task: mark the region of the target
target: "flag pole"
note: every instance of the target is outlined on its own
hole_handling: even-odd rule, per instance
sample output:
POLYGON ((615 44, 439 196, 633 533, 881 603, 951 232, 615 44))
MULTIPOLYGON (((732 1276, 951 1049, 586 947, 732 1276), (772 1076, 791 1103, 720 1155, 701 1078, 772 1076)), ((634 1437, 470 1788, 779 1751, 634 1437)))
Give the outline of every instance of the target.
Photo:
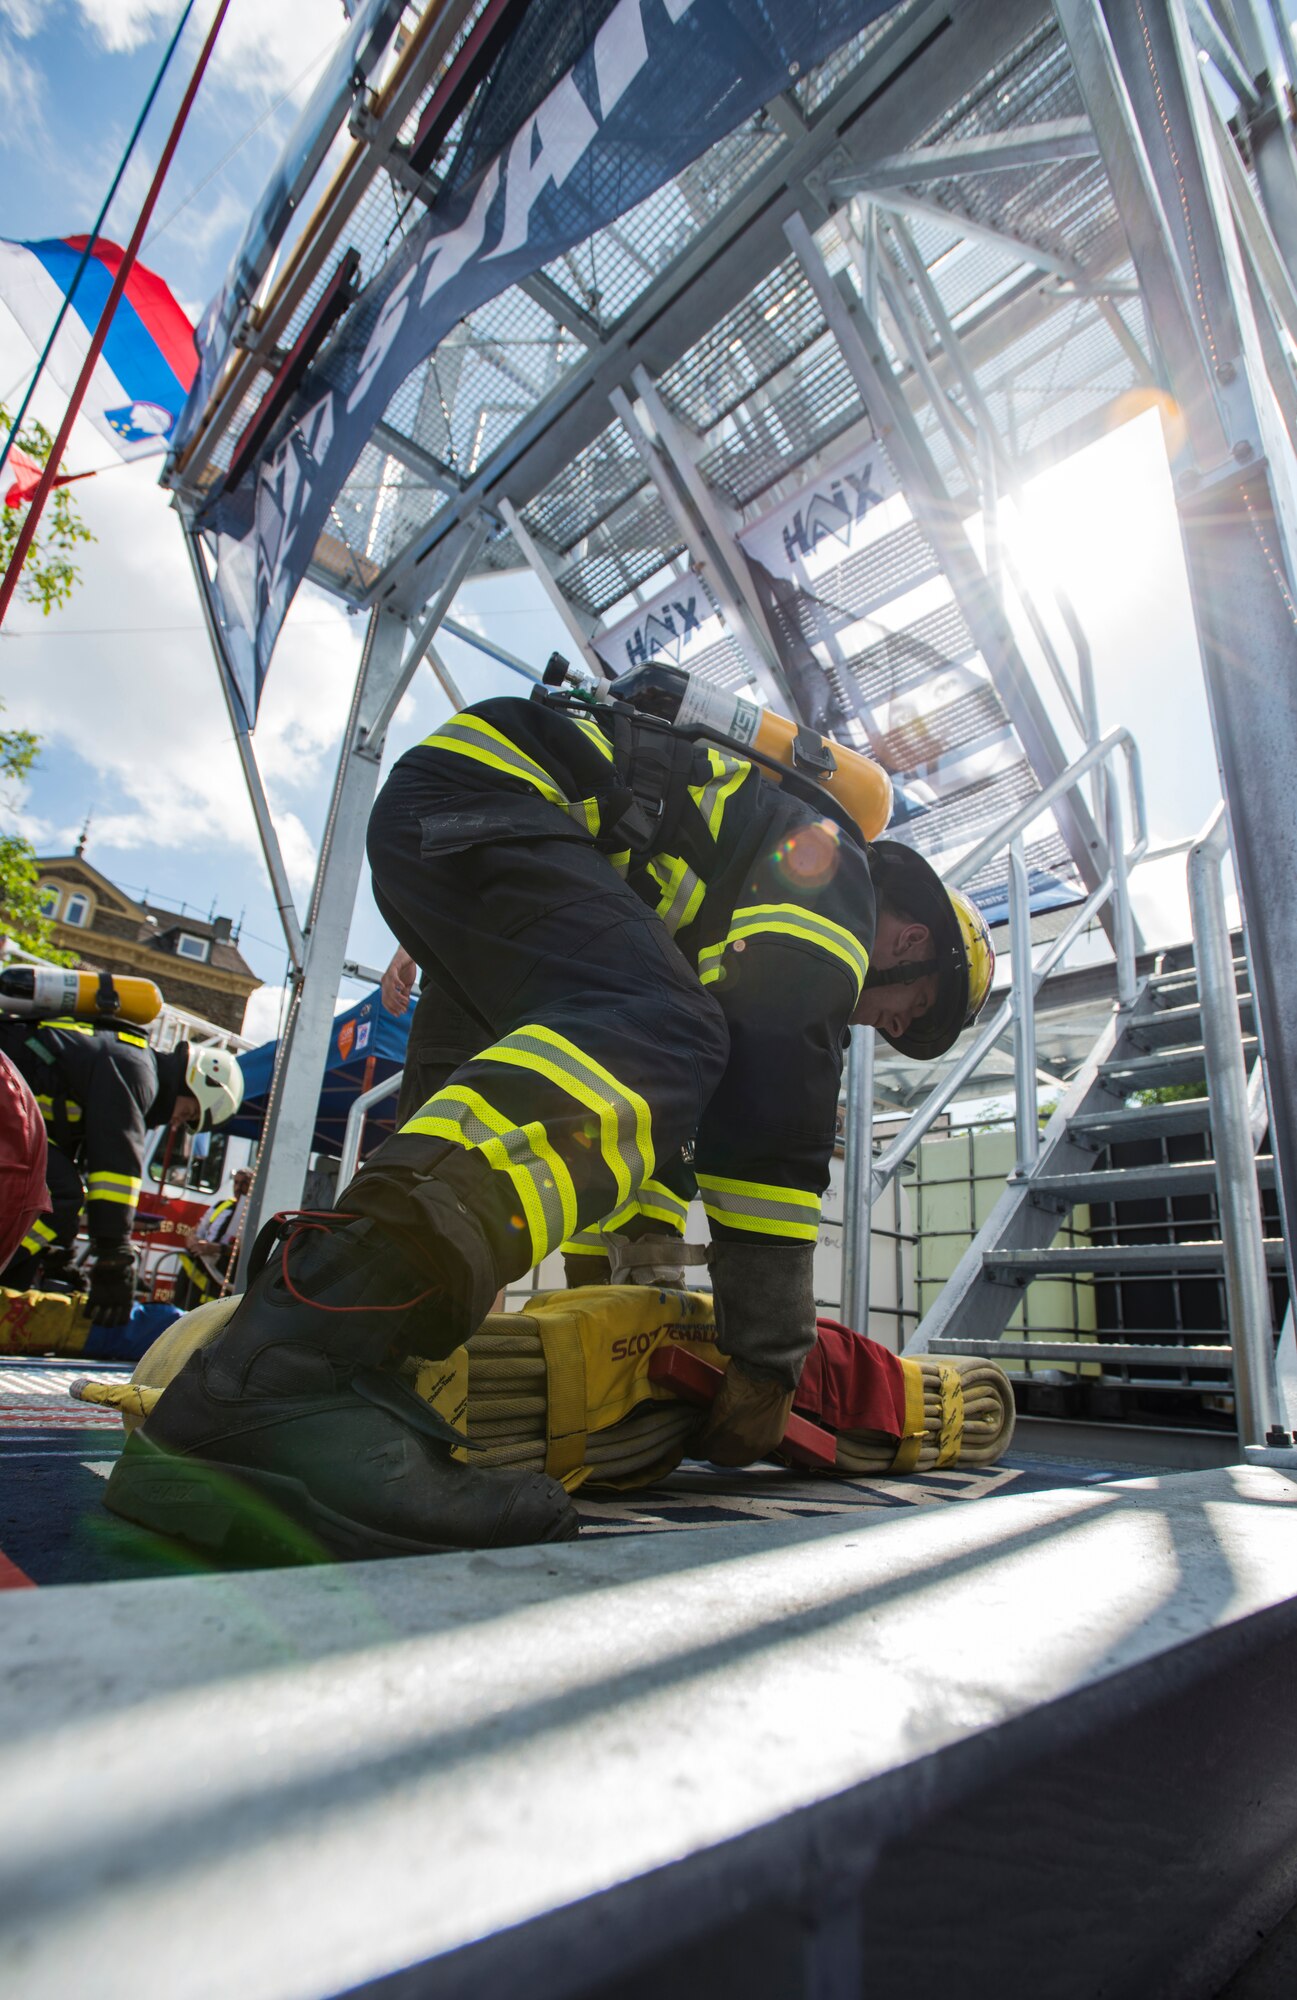
POLYGON ((17 415, 0 445, 0 473, 2 473, 11 446, 16 444, 31 402, 86 266, 98 241, 109 211, 178 43, 193 9, 194 0, 187 0, 183 13, 166 51, 88 239, 67 292, 60 305, 55 322, 43 349, 17 415))
POLYGON ((222 0, 183 98, 107 300, 56 439, 47 460, 0 589, 0 621, 2 625, 51 489, 73 425, 103 347, 116 309, 121 298, 170 165, 229 6, 229 0, 222 0))

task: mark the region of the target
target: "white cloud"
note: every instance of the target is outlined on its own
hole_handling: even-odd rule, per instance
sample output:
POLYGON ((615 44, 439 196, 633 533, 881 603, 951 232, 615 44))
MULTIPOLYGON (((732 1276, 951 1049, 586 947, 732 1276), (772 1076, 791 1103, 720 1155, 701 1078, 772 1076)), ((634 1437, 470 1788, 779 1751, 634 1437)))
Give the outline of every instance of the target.
MULTIPOLYGON (((94 840, 108 850, 158 850, 195 857, 195 899, 205 899, 236 859, 260 872, 260 848, 234 741, 199 613, 179 525, 156 481, 158 461, 108 469, 76 490, 85 518, 100 539, 77 554, 84 578, 69 606, 46 620, 18 607, 0 637, 0 661, 6 669, 6 726, 34 728, 45 740, 47 768, 69 749, 100 775, 104 794, 95 811, 94 840)), ((307 588, 293 607, 276 653, 255 741, 292 885, 300 894, 312 880, 319 818, 345 720, 362 632, 334 602, 307 588)), ((104 461, 105 450, 96 433, 79 423, 68 456, 75 470, 104 461)), ((68 831, 19 804, 35 844, 66 848, 68 831)), ((17 373, 26 357, 8 323, 0 331, 0 376, 17 373)), ((58 403, 42 408, 37 411, 51 421, 58 403)))
POLYGON ((19 38, 28 39, 37 33, 40 28, 45 7, 40 0, 0 0, 0 19, 7 20, 19 38))
MULTIPOLYGON (((347 24, 338 0, 233 0, 217 41, 212 61, 213 72, 228 82, 236 81, 242 94, 273 98, 290 89, 295 97, 305 96, 313 77, 302 72, 337 41, 347 24)), ((108 51, 118 53, 133 51, 169 31, 175 16, 174 0, 75 0, 84 19, 108 51)), ((0 5, 29 12, 34 0, 0 0, 0 5)), ((207 21, 191 29, 191 40, 207 32, 207 21)))
POLYGON ((45 129, 42 108, 44 97, 44 80, 37 68, 22 55, 8 36, 0 33, 0 146, 29 149, 42 143, 45 129))
POLYGON ((278 1038, 286 992, 286 986, 269 984, 261 987, 250 996, 242 1030, 244 1035, 257 1044, 278 1038))

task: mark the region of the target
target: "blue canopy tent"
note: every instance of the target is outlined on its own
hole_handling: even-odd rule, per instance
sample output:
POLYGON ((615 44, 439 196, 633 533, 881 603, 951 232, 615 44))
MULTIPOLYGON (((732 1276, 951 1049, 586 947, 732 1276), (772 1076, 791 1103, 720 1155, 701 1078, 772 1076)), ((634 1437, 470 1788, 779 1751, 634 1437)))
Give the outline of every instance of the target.
MULTIPOLYGON (((347 1117, 356 1096, 403 1068, 413 1010, 398 1019, 386 1010, 376 987, 354 1006, 335 1017, 316 1115, 313 1150, 335 1157, 341 1152, 347 1117)), ((238 1115, 223 1128, 235 1136, 260 1138, 278 1044, 273 1040, 239 1056, 245 1082, 245 1095, 238 1115)), ((396 1095, 379 1103, 367 1117, 362 1144, 362 1158, 393 1132, 396 1095)))

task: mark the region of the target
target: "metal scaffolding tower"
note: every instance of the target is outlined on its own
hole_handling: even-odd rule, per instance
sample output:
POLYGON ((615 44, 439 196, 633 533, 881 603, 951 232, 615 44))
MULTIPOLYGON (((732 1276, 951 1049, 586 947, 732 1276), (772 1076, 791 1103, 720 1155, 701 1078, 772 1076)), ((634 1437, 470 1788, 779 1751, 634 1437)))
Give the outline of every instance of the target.
MULTIPOLYGON (((293 966, 290 1023, 273 1094, 264 1210, 298 1198, 308 1105, 324 1054, 382 736, 461 580, 529 566, 592 670, 663 648, 718 684, 741 686, 873 750, 894 774, 906 836, 951 869, 1101 736, 1087 647, 1073 615, 1026 576, 1011 533, 1016 497, 1033 474, 1142 408, 1162 409, 1255 971, 1258 1012, 1284 1185, 1297 1190, 1297 863, 1292 460, 1297 428, 1297 183, 1288 95, 1294 50, 1279 12, 1248 0, 904 0, 789 85, 653 196, 465 317, 393 397, 335 504, 308 574, 371 619, 312 900, 300 922, 288 893, 245 714, 231 706, 293 966)), ((481 4, 428 5, 353 93, 350 150, 332 180, 304 178, 291 214, 312 213, 278 268, 250 272, 234 338, 187 443, 168 469, 208 611, 216 546, 202 518, 322 302, 345 328, 440 185, 411 144, 487 11, 481 4)), ((1089 798, 1065 792, 1031 832, 1020 881, 1039 912, 1081 899, 1123 845, 1115 790, 1099 772, 1089 798)), ((228 691, 238 679, 219 617, 208 620, 228 691)), ((1002 862, 971 885, 1009 897, 1002 862)))

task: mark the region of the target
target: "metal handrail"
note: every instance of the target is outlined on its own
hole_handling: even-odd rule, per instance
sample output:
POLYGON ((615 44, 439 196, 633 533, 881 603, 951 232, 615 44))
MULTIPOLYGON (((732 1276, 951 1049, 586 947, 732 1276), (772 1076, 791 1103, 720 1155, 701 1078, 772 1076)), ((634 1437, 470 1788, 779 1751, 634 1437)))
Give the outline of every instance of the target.
POLYGON ((945 879, 956 887, 966 882, 1007 846, 1010 850, 1010 925, 1012 990, 951 1069, 939 1080, 865 1175, 872 1148, 871 1059, 866 1059, 860 1030, 854 1031, 849 1063, 845 1169, 842 1298, 851 1324, 867 1328, 871 1210, 891 1179, 1009 1028, 1015 1025, 1015 1106, 1020 1173, 1028 1173, 1036 1154, 1037 1088, 1034 1049, 1034 1003, 1043 983, 1108 901, 1115 901, 1118 999, 1122 1007, 1132 1004, 1136 988, 1134 933, 1129 900, 1128 875, 1145 855, 1149 839, 1139 746, 1126 729, 1117 728, 1086 749, 1062 774, 948 870, 945 879), (1094 771, 1101 770, 1107 788, 1110 870, 1036 962, 1032 952, 1027 874, 1020 836, 1045 811, 1094 771), (1136 836, 1129 848, 1123 846, 1119 797, 1110 769, 1119 751, 1125 760, 1128 798, 1136 836))
POLYGON ((1252 1111, 1242 1047, 1242 1028, 1221 869, 1231 845, 1223 803, 1191 847, 1187 870, 1213 1151, 1215 1163, 1238 1430, 1241 1445, 1261 1445, 1278 1418, 1271 1300, 1264 1246, 1260 1196, 1256 1177, 1252 1111))
POLYGON ((339 1161, 337 1189, 340 1194, 358 1170, 364 1123, 369 1109, 378 1102, 399 1092, 402 1080, 402 1071, 398 1070, 354 1099, 348 1113, 339 1161))

